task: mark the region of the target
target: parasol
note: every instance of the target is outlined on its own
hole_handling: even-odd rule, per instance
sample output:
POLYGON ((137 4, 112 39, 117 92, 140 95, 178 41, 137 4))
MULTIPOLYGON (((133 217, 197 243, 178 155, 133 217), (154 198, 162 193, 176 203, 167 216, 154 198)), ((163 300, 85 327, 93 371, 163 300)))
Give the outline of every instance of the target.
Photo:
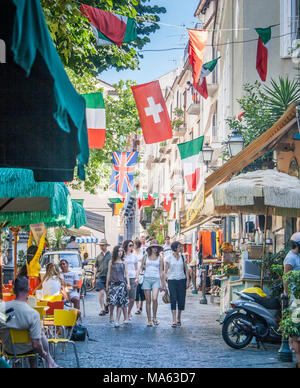
MULTIPOLYGON (((220 215, 236 213, 257 214, 263 214, 267 217, 269 215, 289 217, 300 217, 300 180, 297 178, 284 173, 279 172, 276 170, 258 170, 256 171, 238 175, 227 182, 217 186, 213 189, 212 194, 214 202, 215 212, 220 215)), ((265 222, 263 251, 265 256, 266 238, 266 228, 267 222, 265 222)), ((262 266, 261 286, 263 282, 263 268, 262 266)))

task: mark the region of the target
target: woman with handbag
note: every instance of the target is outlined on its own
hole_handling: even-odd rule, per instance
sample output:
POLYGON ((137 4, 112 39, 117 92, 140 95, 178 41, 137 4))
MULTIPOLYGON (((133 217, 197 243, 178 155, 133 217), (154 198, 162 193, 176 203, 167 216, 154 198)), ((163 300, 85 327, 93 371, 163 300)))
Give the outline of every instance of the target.
POLYGON ((119 322, 122 309, 124 314, 124 324, 128 323, 128 314, 127 309, 129 302, 129 297, 128 293, 130 289, 130 282, 128 272, 127 265, 124 258, 124 249, 120 246, 115 246, 113 250, 112 258, 109 262, 106 284, 106 290, 108 294, 108 302, 110 313, 110 323, 113 324, 114 322, 113 311, 114 313, 114 307, 117 307, 116 318, 115 323, 115 327, 119 327, 119 322))
POLYGON ((146 250, 146 254, 143 258, 139 274, 144 272, 143 279, 142 288, 144 291, 146 299, 146 310, 148 321, 147 327, 152 327, 152 321, 155 326, 159 326, 159 322, 157 320, 158 298, 158 293, 164 289, 165 289, 163 267, 164 269, 164 260, 160 253, 164 250, 155 239, 151 244, 146 250), (152 302, 153 321, 151 320, 151 300, 152 302))
POLYGON ((171 247, 172 253, 167 257, 165 259, 165 280, 168 284, 169 291, 170 297, 171 308, 173 320, 172 325, 173 328, 181 326, 181 314, 185 307, 186 290, 189 286, 188 272, 186 260, 185 256, 182 253, 182 246, 180 242, 172 242, 171 247), (177 321, 176 318, 176 311, 177 313, 177 321))

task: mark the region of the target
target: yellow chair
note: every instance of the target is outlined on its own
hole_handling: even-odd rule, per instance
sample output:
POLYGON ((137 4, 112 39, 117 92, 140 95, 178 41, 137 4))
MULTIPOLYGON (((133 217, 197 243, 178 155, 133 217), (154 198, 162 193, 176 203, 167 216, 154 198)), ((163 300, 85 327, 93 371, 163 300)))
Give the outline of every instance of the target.
POLYGON ((37 367, 39 365, 38 361, 41 360, 42 362, 43 367, 45 367, 44 361, 39 354, 33 352, 31 353, 21 354, 17 354, 15 345, 18 344, 31 344, 31 339, 28 330, 9 329, 12 345, 13 351, 13 355, 9 354, 4 351, 3 350, 2 355, 13 367, 19 359, 20 361, 21 359, 21 366, 23 369, 24 365, 24 361, 28 361, 29 358, 35 358, 37 367))
POLYGON ((52 301, 50 302, 62 301, 63 297, 63 295, 54 295, 50 296, 48 295, 44 295, 43 298, 44 301, 52 301))
POLYGON ((46 307, 48 305, 48 301, 44 301, 40 300, 42 301, 37 301, 37 307, 41 306, 42 307, 46 307))
POLYGON ((55 338, 48 339, 48 343, 54 346, 53 357, 56 358, 56 350, 58 344, 63 345, 72 344, 75 355, 78 369, 80 368, 78 356, 76 346, 74 342, 70 340, 77 318, 77 313, 74 309, 69 311, 61 309, 55 309, 54 312, 54 320, 55 334, 55 338), (62 338, 57 338, 57 330, 58 326, 62 328, 62 338), (66 328, 71 328, 69 335, 68 336, 66 332, 66 328))

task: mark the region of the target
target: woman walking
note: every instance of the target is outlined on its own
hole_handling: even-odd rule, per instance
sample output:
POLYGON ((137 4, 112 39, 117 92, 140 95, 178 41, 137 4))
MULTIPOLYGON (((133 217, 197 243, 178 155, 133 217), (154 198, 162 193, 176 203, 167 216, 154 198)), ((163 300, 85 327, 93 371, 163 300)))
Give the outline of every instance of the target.
POLYGON ((164 249, 159 245, 157 241, 153 241, 151 245, 147 248, 146 252, 147 252, 142 261, 140 272, 144 271, 144 277, 142 287, 144 291, 146 299, 146 309, 148 321, 147 327, 152 327, 152 321, 155 326, 159 325, 159 322, 157 320, 158 296, 159 290, 165 289, 164 278, 164 259, 160 254, 164 249), (152 303, 153 320, 151 320, 151 300, 152 303))
POLYGON ((136 289, 138 282, 138 258, 133 252, 134 245, 132 240, 125 240, 123 243, 123 247, 125 254, 125 259, 127 266, 128 270, 128 274, 130 282, 129 298, 128 315, 128 319, 131 320, 132 318, 131 310, 132 310, 136 296, 136 289))
POLYGON ((189 286, 189 280, 187 276, 188 272, 186 260, 185 256, 182 253, 182 246, 180 242, 172 242, 171 247, 172 253, 165 258, 165 278, 168 283, 169 292, 170 294, 171 308, 173 320, 172 327, 181 326, 181 314, 185 307, 186 290, 189 286), (177 321, 176 318, 176 308, 177 310, 177 321))
POLYGON ((108 268, 107 278, 106 285, 106 290, 108 294, 108 302, 110 313, 110 324, 114 323, 114 307, 117 307, 116 318, 115 323, 115 327, 119 327, 120 323, 119 324, 121 312, 123 309, 124 317, 124 324, 128 323, 127 307, 129 303, 128 294, 129 289, 130 291, 130 283, 128 273, 127 265, 124 259, 124 249, 120 246, 115 246, 113 250, 112 258, 109 263, 108 268))
MULTIPOLYGON (((143 303, 145 300, 145 296, 144 292, 142 288, 142 284, 139 283, 137 286, 136 293, 136 299, 135 297, 136 305, 136 310, 135 314, 141 314, 143 307, 143 303)), ((136 239, 134 242, 134 254, 137 256, 138 260, 138 272, 140 272, 143 256, 142 250, 141 248, 142 244, 140 240, 136 239)))

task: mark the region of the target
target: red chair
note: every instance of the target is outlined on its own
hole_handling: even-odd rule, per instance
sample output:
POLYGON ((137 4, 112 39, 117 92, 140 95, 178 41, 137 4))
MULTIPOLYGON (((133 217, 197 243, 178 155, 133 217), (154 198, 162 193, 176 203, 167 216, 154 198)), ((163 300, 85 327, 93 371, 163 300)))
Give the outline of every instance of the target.
POLYGON ((57 309, 63 309, 65 301, 50 302, 50 300, 47 304, 47 305, 49 308, 46 313, 48 315, 46 316, 53 315, 54 315, 54 310, 57 309))

